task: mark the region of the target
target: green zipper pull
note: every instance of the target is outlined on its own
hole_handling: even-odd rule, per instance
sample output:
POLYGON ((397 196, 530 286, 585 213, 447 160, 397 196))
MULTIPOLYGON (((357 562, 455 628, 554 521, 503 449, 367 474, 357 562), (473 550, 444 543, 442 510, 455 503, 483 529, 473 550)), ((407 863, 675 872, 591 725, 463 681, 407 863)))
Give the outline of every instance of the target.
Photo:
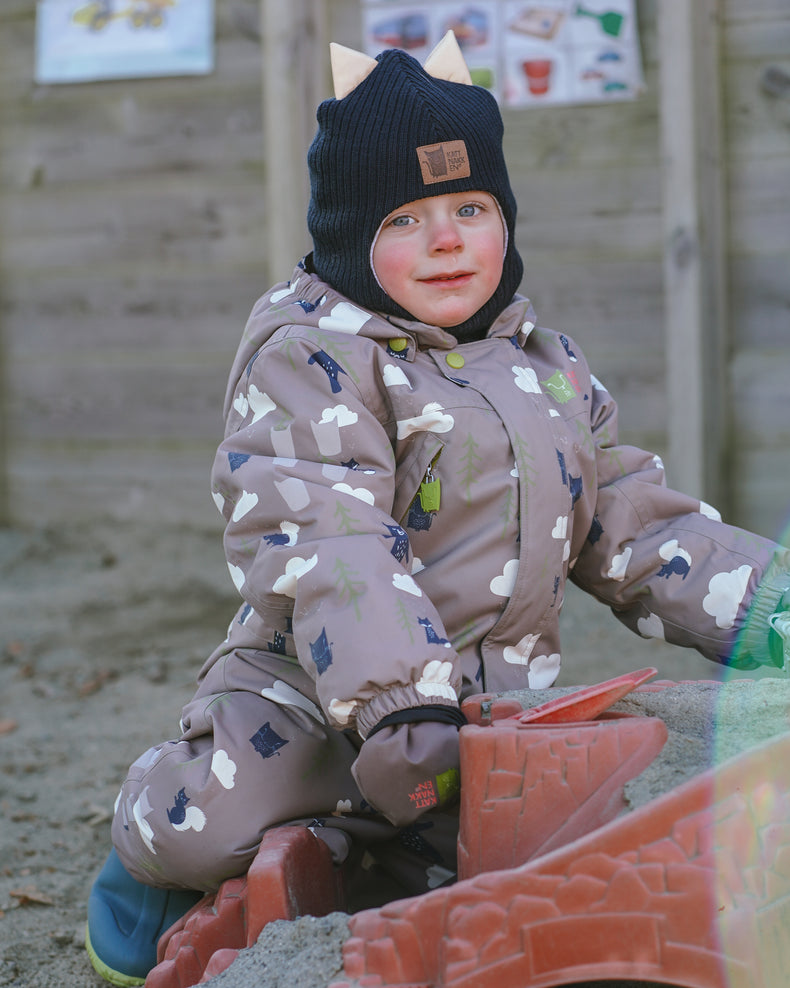
POLYGON ((423 510, 427 512, 438 512, 440 505, 441 490, 439 479, 434 476, 431 466, 429 465, 419 491, 420 500, 423 510))

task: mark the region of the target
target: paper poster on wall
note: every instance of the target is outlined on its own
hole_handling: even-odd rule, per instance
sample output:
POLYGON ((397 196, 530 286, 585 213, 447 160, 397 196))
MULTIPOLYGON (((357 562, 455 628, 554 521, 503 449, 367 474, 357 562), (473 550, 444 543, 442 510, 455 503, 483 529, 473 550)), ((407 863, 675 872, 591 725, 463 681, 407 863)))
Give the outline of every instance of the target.
POLYGON ((206 74, 213 70, 214 26, 213 0, 38 0, 36 27, 36 81, 40 83, 60 83, 135 77, 206 74))
POLYGON ((480 0, 471 4, 442 0, 413 4, 383 0, 363 0, 365 48, 373 56, 386 47, 401 47, 422 61, 449 28, 455 31, 475 83, 489 88, 503 105, 517 107, 556 104, 603 102, 638 98, 644 87, 634 0, 544 0, 532 3, 527 0, 480 0))

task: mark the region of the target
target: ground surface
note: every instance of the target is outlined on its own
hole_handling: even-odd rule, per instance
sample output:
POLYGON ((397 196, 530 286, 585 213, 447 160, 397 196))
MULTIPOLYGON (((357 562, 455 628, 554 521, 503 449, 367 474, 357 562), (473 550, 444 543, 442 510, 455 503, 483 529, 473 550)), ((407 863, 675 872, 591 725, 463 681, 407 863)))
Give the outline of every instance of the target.
MULTIPOLYGON (((53 530, 0 530, 0 954, 0 985, 24 988, 96 988, 104 983, 91 970, 82 944, 88 889, 109 848, 109 814, 126 768, 148 746, 175 733, 181 706, 190 697, 199 665, 223 636, 238 601, 223 560, 219 531, 153 529, 127 523, 53 530)), ((590 684, 640 667, 657 666, 661 679, 721 678, 720 670, 697 655, 631 636, 602 606, 570 588, 564 612, 564 662, 560 685, 590 684)), ((304 933, 295 923, 293 931, 277 929, 277 948, 284 957, 304 933)), ((230 970, 221 984, 249 984, 240 968, 236 980, 230 970)))

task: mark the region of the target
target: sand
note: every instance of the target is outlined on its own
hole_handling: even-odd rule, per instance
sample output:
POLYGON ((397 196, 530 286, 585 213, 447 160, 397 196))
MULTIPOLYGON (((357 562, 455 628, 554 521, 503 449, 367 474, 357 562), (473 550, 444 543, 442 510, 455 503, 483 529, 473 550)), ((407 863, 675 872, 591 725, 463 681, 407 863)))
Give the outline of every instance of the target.
MULTIPOLYGON (((27 988, 97 988, 104 983, 92 971, 83 948, 86 905, 90 887, 109 850, 109 818, 127 764, 150 745, 175 734, 182 704, 189 699, 200 664, 224 635, 238 600, 223 560, 220 529, 177 528, 111 520, 61 529, 0 529, 0 985, 27 988)), ((564 664, 560 685, 590 684, 645 666, 657 666, 661 677, 672 680, 721 678, 722 671, 696 654, 632 636, 604 608, 571 587, 563 616, 564 664)), ((335 975, 347 917, 336 913, 330 917, 275 924, 213 984, 269 988, 297 984, 305 988, 323 988, 335 975)), ((688 686, 687 725, 697 716, 697 735, 678 743, 689 758, 673 778, 697 769, 711 754, 710 730, 718 715, 709 702, 712 686, 688 686)), ((750 673, 732 702, 740 705, 734 721, 743 721, 747 710, 757 732, 768 707, 788 709, 775 680, 763 687, 750 673)), ((637 783, 629 797, 635 804, 646 796, 637 783)))

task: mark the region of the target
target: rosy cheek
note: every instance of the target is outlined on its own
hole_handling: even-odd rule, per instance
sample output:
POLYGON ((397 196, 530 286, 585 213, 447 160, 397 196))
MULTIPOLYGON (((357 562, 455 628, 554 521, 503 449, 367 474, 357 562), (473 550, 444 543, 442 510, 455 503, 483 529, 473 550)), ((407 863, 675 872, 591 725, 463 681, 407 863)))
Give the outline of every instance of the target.
POLYGON ((373 266, 379 282, 387 293, 391 295, 391 290, 397 290, 397 285, 402 277, 406 261, 405 251, 396 245, 382 245, 381 249, 374 250, 373 257, 373 266))

